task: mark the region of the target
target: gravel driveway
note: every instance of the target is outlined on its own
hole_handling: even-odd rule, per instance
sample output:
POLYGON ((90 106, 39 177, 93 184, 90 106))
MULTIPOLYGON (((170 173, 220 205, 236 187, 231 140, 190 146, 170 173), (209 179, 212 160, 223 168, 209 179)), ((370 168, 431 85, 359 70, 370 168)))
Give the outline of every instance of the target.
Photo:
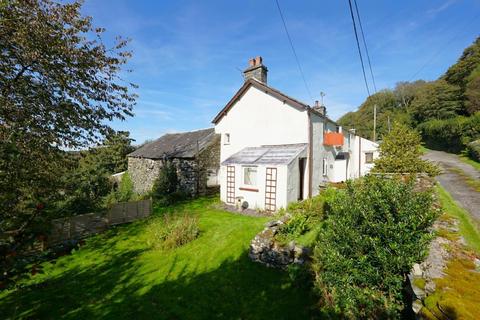
POLYGON ((435 162, 443 169, 443 173, 436 178, 439 183, 451 194, 453 198, 479 222, 480 222, 480 193, 475 190, 471 186, 467 184, 464 177, 458 173, 459 170, 463 171, 464 175, 471 177, 473 179, 480 180, 480 172, 470 165, 463 162, 455 155, 440 151, 429 150, 422 158, 435 162))

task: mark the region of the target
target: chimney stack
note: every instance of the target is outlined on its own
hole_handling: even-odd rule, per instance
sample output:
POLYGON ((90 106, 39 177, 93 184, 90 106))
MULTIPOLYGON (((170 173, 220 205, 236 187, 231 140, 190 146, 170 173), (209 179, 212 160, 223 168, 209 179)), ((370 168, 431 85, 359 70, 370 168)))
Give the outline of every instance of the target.
POLYGON ((253 58, 248 61, 249 66, 248 67, 243 73, 244 73, 244 78, 246 82, 249 78, 253 78, 265 84, 267 83, 267 75, 268 69, 263 65, 262 61, 263 61, 262 57, 258 56, 255 58, 253 58))
POLYGON ((326 108, 323 104, 321 105, 320 105, 318 100, 316 101, 315 102, 315 106, 314 104, 313 110, 317 111, 319 113, 324 116, 326 116, 326 108))

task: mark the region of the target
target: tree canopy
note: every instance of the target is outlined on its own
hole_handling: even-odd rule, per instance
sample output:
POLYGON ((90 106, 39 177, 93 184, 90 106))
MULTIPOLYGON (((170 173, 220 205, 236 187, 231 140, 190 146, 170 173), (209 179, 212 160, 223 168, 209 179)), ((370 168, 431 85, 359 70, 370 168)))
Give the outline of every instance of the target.
POLYGON ((105 29, 93 26, 91 17, 81 15, 81 1, 59 3, 49 0, 8 0, 0 2, 0 221, 0 232, 15 230, 12 241, 18 245, 35 236, 34 227, 46 220, 50 207, 62 189, 60 178, 67 170, 65 150, 93 146, 114 132, 109 121, 116 119, 122 120, 131 115, 136 96, 132 91, 136 86, 121 79, 130 71, 124 68, 132 53, 126 48, 128 41, 118 36, 112 46, 107 46, 102 39, 105 29))
POLYGON ((446 150, 453 150, 457 152, 465 148, 468 143, 478 138, 477 130, 470 130, 471 125, 457 133, 455 123, 466 123, 476 124, 476 115, 480 110, 480 36, 472 45, 465 49, 458 61, 449 68, 442 77, 434 81, 428 82, 421 80, 413 82, 399 82, 395 88, 381 91, 367 98, 357 111, 348 113, 337 121, 343 126, 353 128, 361 135, 368 138, 372 137, 373 127, 373 105, 377 106, 377 135, 380 139, 389 131, 389 123, 396 121, 415 127, 420 131, 424 140, 428 143, 428 147, 434 148, 448 146, 446 150), (435 132, 446 132, 441 135, 430 135, 428 128, 435 128, 435 132), (464 119, 466 117, 475 119, 464 119))

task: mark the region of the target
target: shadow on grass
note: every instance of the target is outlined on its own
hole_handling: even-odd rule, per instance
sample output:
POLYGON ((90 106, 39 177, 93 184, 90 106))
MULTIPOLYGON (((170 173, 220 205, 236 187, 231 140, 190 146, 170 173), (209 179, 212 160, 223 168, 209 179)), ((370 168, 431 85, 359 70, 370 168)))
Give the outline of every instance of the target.
MULTIPOLYGON (((312 306, 315 300, 308 290, 297 287, 291 282, 285 272, 268 268, 250 261, 246 253, 234 260, 226 260, 216 269, 198 274, 182 271, 170 280, 168 276, 163 280, 152 278, 152 274, 142 274, 139 270, 137 259, 143 250, 132 250, 111 257, 105 261, 91 267, 76 266, 43 282, 14 291, 0 300, 0 314, 5 318, 68 319, 210 319, 309 319, 314 317, 312 306)), ((176 268, 173 261, 171 268, 176 268)))

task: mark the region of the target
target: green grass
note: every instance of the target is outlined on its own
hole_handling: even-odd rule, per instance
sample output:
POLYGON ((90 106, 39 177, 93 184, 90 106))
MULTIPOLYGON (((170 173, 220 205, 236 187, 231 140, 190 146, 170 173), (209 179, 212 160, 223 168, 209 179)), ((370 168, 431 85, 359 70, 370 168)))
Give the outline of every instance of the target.
POLYGON ((420 148, 421 154, 425 154, 431 149, 426 148, 425 146, 421 145, 420 148))
POLYGON ((262 228, 267 218, 249 217, 217 210, 212 207, 213 198, 203 198, 171 208, 155 210, 154 217, 110 230, 105 233, 88 239, 82 248, 70 255, 43 264, 43 272, 23 281, 19 289, 7 290, 0 293, 0 314, 2 319, 32 318, 37 319, 264 319, 311 319, 315 300, 309 289, 291 282, 286 272, 268 268, 250 261, 247 255, 250 241, 262 228), (157 249, 148 244, 147 226, 168 211, 197 215, 200 229, 200 237, 179 248, 169 250, 157 249))
POLYGON ((475 168, 476 170, 480 171, 480 162, 478 162, 472 159, 465 155, 459 155, 460 160, 465 163, 469 164, 475 168))
POLYGON ((472 219, 467 211, 460 207, 446 190, 439 185, 436 186, 440 202, 445 212, 449 215, 454 217, 458 219, 459 221, 460 234, 464 237, 470 247, 478 253, 480 254, 480 233, 475 223, 472 219))

